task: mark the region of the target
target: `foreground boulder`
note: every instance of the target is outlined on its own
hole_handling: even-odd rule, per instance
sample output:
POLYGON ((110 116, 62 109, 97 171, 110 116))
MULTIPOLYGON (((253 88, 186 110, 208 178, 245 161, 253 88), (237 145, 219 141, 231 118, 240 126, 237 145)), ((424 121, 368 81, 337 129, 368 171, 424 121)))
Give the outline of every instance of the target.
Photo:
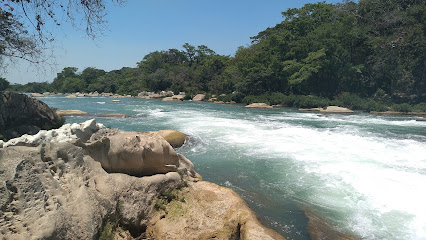
POLYGON ((162 199, 163 201, 157 202, 157 210, 148 224, 145 237, 150 239, 245 239, 280 240, 284 238, 276 232, 261 225, 253 211, 247 205, 241 197, 232 190, 207 182, 204 181, 200 182, 190 182, 189 187, 177 192, 172 192, 167 194, 167 198, 162 199))
POLYGON ((189 170, 190 175, 195 177, 192 163, 182 155, 176 153, 168 142, 163 137, 153 137, 142 133, 121 131, 117 129, 113 130, 109 129, 102 129, 93 135, 86 145, 86 153, 101 164, 104 169, 109 172, 117 172, 124 173, 135 176, 143 176, 180 170, 184 171, 189 170))
POLYGON ((46 104, 34 98, 31 98, 24 94, 20 94, 11 92, 0 92, 0 134, 6 139, 15 138, 27 133, 31 134, 35 134, 41 129, 50 129, 59 127, 63 124, 63 120, 46 104))
POLYGON ((283 239, 278 233, 261 225, 257 220, 255 215, 234 191, 206 182, 200 182, 200 176, 194 171, 192 163, 182 155, 176 153, 164 138, 143 133, 127 132, 116 129, 107 129, 93 119, 80 124, 67 124, 59 129, 41 132, 35 137, 26 136, 6 142, 0 152, 0 235, 5 239, 95 239, 120 233, 128 239, 154 238, 159 239, 210 239, 215 237, 221 239, 237 238, 242 239, 283 239), (177 201, 184 203, 181 208, 172 208, 177 201), (119 231, 119 226, 126 230, 119 231))
POLYGON ((183 183, 180 175, 174 172, 150 177, 138 178, 123 174, 109 174, 103 170, 99 163, 88 156, 83 155, 83 149, 70 143, 48 143, 38 147, 27 147, 17 146, 0 149, 1 158, 0 191, 0 207, 2 211, 0 219, 0 235, 7 239, 97 239, 101 232, 105 222, 115 219, 120 219, 120 224, 133 232, 144 232, 145 216, 149 215, 153 208, 153 204, 161 192, 179 187, 183 183))

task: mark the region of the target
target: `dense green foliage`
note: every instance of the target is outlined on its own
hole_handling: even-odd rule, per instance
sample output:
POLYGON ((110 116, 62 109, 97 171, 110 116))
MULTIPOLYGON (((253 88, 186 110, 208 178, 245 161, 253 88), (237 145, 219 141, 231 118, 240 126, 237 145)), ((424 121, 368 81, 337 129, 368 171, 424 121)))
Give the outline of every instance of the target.
MULTIPOLYGON (((88 0, 74 1, 76 0, 2 0, 0 6, 0 66, 5 67, 5 62, 20 59, 36 64, 45 63, 49 61, 49 56, 46 50, 52 48, 55 37, 53 33, 55 25, 57 27, 70 24, 77 29, 77 25, 86 30, 87 36, 94 38, 105 30, 106 17, 107 11, 106 7, 109 1, 99 0, 94 1, 88 0)), ((124 0, 110 0, 114 3, 122 4, 124 0)))
POLYGON ((10 84, 5 78, 0 78, 0 91, 2 91, 8 88, 9 88, 10 84))
POLYGON ((274 27, 266 29, 253 38, 251 46, 239 48, 233 57, 219 55, 204 45, 198 47, 185 43, 182 50, 174 49, 153 52, 147 55, 138 63, 136 68, 125 68, 108 72, 93 68, 86 68, 80 73, 74 68, 70 67, 63 69, 49 86, 42 84, 15 86, 15 90, 37 88, 54 92, 107 92, 136 95, 139 91, 152 91, 171 90, 175 92, 185 91, 189 96, 201 92, 213 94, 228 94, 217 99, 222 101, 251 102, 255 101, 298 107, 313 107, 337 104, 355 109, 372 110, 385 110, 393 104, 392 109, 405 112, 413 109, 402 103, 418 104, 426 101, 425 41, 425 19, 426 5, 424 1, 412 0, 361 0, 357 3, 349 1, 337 4, 318 3, 305 5, 298 9, 289 9, 282 13, 284 20, 274 27))

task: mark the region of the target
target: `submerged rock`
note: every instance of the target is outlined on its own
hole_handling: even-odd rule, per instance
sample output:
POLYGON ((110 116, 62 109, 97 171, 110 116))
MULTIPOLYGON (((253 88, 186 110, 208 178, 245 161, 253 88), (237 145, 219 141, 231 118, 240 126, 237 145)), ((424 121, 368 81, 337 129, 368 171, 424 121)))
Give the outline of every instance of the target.
POLYGON ((77 116, 86 115, 89 113, 79 110, 57 110, 56 113, 60 116, 77 116))
POLYGON ((327 113, 351 113, 355 112, 347 108, 335 106, 328 106, 328 107, 324 109, 325 108, 302 108, 298 110, 301 111, 315 111, 327 113))
POLYGON ((107 113, 103 114, 100 114, 96 116, 99 117, 112 117, 123 118, 127 118, 131 117, 130 115, 117 113, 107 113))
POLYGON ((356 240, 358 239, 347 234, 345 234, 336 230, 336 227, 331 226, 329 223, 320 217, 316 215, 312 212, 307 210, 305 210, 305 214, 308 218, 307 230, 312 240, 326 240, 330 239, 337 240, 356 240))

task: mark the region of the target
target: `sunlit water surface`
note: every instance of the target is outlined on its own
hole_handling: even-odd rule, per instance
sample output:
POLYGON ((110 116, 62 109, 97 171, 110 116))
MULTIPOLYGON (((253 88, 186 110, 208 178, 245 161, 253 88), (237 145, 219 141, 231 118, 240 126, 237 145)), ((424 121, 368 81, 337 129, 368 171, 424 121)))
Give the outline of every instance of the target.
MULTIPOLYGON (((92 113, 120 113, 132 115, 132 118, 97 118, 97 121, 109 127, 135 131, 146 131, 166 129, 175 129, 192 136, 185 146, 178 150, 193 162, 197 171, 207 180, 233 189, 241 195, 258 215, 262 222, 290 239, 310 239, 306 229, 307 219, 303 210, 309 210, 325 219, 338 230, 363 239, 426 239, 426 122, 410 116, 383 116, 360 113, 350 115, 307 113, 288 108, 272 109, 247 109, 240 105, 224 105, 201 102, 166 102, 132 98, 123 99, 115 104, 111 98, 85 98, 69 99, 62 97, 48 97, 41 99, 50 106, 61 109, 77 109, 92 113)), ((67 117, 67 122, 81 122, 93 117, 67 117)))

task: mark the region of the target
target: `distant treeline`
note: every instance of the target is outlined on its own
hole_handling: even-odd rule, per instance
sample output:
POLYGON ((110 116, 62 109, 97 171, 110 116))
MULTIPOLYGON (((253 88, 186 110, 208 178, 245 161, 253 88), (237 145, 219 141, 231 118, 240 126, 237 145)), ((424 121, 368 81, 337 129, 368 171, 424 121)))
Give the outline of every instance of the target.
POLYGON ((124 68, 108 72, 93 68, 87 68, 79 73, 77 68, 69 67, 63 69, 51 83, 30 83, 23 85, 10 85, 11 90, 27 92, 106 92, 137 95, 140 91, 152 91, 169 90, 191 94, 203 92, 214 94, 238 92, 243 97, 249 96, 286 95, 310 95, 332 100, 344 95, 356 96, 365 99, 385 99, 398 103, 406 102, 413 104, 426 101, 425 19, 426 5, 424 0, 361 0, 356 3, 349 1, 336 4, 318 3, 305 5, 301 8, 289 9, 282 13, 284 20, 274 27, 266 29, 253 37, 251 46, 237 48, 235 56, 224 56, 217 54, 206 46, 195 46, 185 43, 182 50, 174 49, 153 52, 147 55, 138 63, 136 68, 124 68))

